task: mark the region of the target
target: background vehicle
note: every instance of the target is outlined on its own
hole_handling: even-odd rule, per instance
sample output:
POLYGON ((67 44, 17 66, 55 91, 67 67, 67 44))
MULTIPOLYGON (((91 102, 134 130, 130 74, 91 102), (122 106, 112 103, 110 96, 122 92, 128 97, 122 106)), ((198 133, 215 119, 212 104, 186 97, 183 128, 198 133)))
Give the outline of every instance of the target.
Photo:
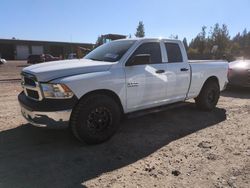
POLYGON ((238 61, 234 61, 229 63, 229 70, 228 75, 229 85, 233 86, 250 87, 250 60, 240 60, 238 61))
POLYGON ((4 64, 8 62, 4 59, 0 58, 0 64, 4 64))
POLYGON ((98 39, 95 45, 95 48, 99 46, 108 42, 114 41, 115 40, 124 39, 128 36, 124 35, 116 34, 104 34, 106 35, 101 35, 98 39))
POLYGON ((92 50, 93 49, 85 48, 78 46, 77 48, 76 55, 78 59, 82 58, 92 50))
POLYGON ((44 55, 30 55, 29 57, 28 55, 27 63, 29 64, 33 64, 38 63, 45 62, 45 60, 43 56, 44 55))
POLYGON ((70 53, 69 55, 68 53, 68 58, 66 59, 77 59, 77 54, 75 53, 70 53))
POLYGON ((186 52, 183 43, 177 40, 155 39, 132 39, 130 40, 119 40, 107 43, 95 49, 82 59, 45 63, 41 65, 34 65, 23 69, 22 76, 22 84, 25 92, 20 93, 18 98, 20 103, 23 116, 33 125, 40 126, 60 127, 69 124, 75 136, 81 141, 93 144, 102 142, 110 138, 117 130, 121 116, 129 113, 184 101, 193 97, 198 107, 203 110, 212 110, 216 105, 220 95, 220 91, 224 89, 227 83, 228 62, 222 61, 188 61, 186 52))
MULTIPOLYGON (((107 34, 99 36, 97 41, 95 45, 94 44, 94 48, 96 48, 101 45, 106 43, 109 42, 120 39, 125 39, 126 37, 125 35, 115 34, 107 34)), ((80 59, 81 58, 82 58, 89 53, 92 49, 80 47, 81 46, 77 47, 76 56, 76 58, 80 59)), ((73 58, 69 58, 67 59, 71 59, 73 58)))
POLYGON ((34 64, 44 62, 53 61, 60 60, 60 59, 59 57, 55 57, 49 54, 42 54, 40 55, 30 55, 27 60, 27 63, 30 64, 34 64))
POLYGON ((44 54, 45 62, 52 61, 56 61, 62 59, 60 57, 56 57, 50 54, 44 54))

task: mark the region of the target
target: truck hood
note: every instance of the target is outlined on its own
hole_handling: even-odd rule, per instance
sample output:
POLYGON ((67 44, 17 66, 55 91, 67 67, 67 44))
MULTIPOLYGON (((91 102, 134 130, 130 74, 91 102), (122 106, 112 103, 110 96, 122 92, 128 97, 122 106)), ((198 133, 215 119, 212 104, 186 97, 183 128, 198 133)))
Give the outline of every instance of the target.
POLYGON ((41 82, 47 82, 57 78, 86 73, 99 72, 109 70, 113 63, 100 61, 95 61, 87 59, 75 59, 73 60, 65 60, 42 63, 34 65, 29 66, 23 69, 23 72, 31 74, 35 76, 36 76, 37 80, 41 82))

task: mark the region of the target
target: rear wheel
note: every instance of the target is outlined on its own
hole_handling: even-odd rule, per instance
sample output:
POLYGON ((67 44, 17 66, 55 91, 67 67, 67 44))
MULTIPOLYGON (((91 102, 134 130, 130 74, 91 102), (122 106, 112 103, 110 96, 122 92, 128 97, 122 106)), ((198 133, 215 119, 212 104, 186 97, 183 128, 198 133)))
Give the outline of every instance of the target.
POLYGON ((195 99, 196 104, 198 107, 199 108, 203 110, 211 110, 215 108, 218 102, 220 95, 220 89, 218 84, 217 81, 208 81, 203 87, 198 97, 196 98, 195 99))
POLYGON ((79 140, 88 144, 97 144, 105 141, 109 139, 117 130, 119 126, 120 119, 121 113, 119 106, 111 97, 104 95, 93 95, 83 99, 82 99, 72 112, 70 125, 73 133, 75 137, 79 140))

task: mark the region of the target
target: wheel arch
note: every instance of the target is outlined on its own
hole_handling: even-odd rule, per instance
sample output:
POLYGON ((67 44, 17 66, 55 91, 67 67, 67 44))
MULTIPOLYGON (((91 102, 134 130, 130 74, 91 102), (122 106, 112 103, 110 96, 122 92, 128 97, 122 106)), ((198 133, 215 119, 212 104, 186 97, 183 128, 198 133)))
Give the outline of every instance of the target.
POLYGON ((220 87, 220 85, 218 77, 214 76, 209 76, 211 77, 207 78, 203 85, 203 87, 206 83, 211 82, 216 82, 220 87))
POLYGON ((120 98, 114 91, 106 89, 96 89, 98 90, 94 90, 86 93, 78 100, 83 100, 88 97, 92 95, 96 95, 99 94, 108 96, 114 99, 115 101, 118 105, 120 109, 122 114, 124 114, 124 109, 122 104, 120 98))
POLYGON ((220 85, 219 80, 217 76, 211 76, 207 78, 203 84, 199 93, 199 95, 208 82, 216 82, 220 88, 220 85))

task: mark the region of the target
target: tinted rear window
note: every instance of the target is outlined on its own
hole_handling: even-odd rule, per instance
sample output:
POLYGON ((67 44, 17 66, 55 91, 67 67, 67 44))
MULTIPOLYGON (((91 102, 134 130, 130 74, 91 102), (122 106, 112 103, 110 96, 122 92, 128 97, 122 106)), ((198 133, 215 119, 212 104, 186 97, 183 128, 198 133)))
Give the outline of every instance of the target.
POLYGON ((183 62, 183 60, 180 48, 178 44, 176 43, 165 43, 166 51, 167 49, 168 61, 169 63, 182 62, 183 62))

